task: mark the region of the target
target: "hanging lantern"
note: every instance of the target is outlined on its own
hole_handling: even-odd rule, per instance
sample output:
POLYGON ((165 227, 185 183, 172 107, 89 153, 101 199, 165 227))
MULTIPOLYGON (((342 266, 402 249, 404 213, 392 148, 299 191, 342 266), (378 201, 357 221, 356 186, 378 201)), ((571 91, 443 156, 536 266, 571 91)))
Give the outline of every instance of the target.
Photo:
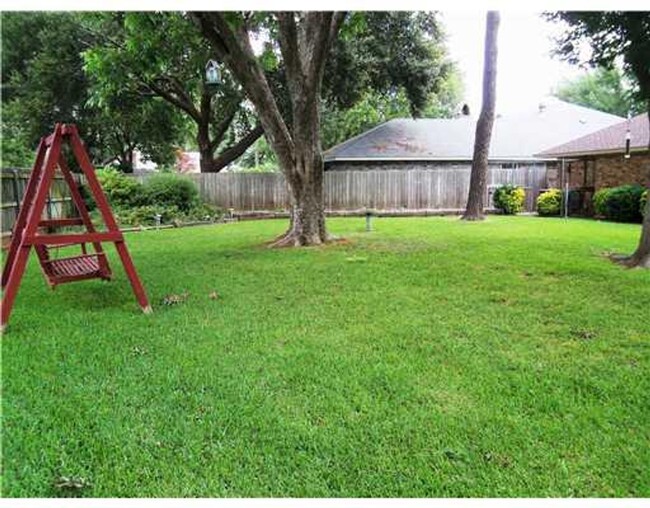
POLYGON ((631 115, 632 114, 628 113, 627 124, 627 129, 625 137, 625 153, 624 157, 625 159, 629 159, 631 155, 630 153, 631 133, 630 122, 631 124, 631 115))
POLYGON ((221 84, 221 75, 218 64, 215 60, 209 60, 206 65, 205 70, 205 79, 207 85, 217 85, 221 84))

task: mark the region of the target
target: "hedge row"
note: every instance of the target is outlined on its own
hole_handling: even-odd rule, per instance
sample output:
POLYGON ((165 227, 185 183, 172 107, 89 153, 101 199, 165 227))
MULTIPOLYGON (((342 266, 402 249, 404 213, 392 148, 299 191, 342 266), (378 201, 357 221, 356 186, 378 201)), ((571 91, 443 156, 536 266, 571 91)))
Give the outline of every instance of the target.
POLYGON ((602 189, 595 193, 593 201, 596 216, 615 221, 624 222, 642 222, 647 193, 641 185, 625 185, 623 186, 602 189))
MULTIPOLYGON (((619 222, 642 222, 645 207, 649 192, 639 185, 624 185, 616 187, 601 189, 594 194, 593 199, 594 210, 597 217, 619 222)), ((550 189, 537 197, 537 211, 540 216, 558 216, 561 212, 563 193, 558 189, 550 189)))

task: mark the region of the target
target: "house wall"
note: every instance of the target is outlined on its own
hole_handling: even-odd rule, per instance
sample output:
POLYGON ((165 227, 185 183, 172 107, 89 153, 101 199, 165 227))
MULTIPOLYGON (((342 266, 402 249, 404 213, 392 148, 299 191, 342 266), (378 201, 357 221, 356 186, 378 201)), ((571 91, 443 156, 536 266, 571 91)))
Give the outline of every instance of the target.
POLYGON ((605 188, 629 184, 638 184, 650 187, 650 153, 643 154, 633 154, 629 159, 625 159, 622 154, 593 156, 594 157, 583 157, 578 160, 567 163, 570 189, 591 189, 595 191, 605 188))
POLYGON ((595 159, 595 184, 596 190, 603 188, 617 186, 627 184, 638 184, 650 187, 650 153, 632 155, 630 159, 626 159, 620 155, 602 156, 595 159))
MULTIPOLYGON (((630 184, 638 184, 650 187, 650 152, 641 154, 633 154, 629 159, 625 159, 623 154, 584 156, 571 161, 565 161, 565 173, 569 183, 569 188, 576 191, 570 199, 569 210, 572 215, 592 216, 594 212, 593 205, 593 196, 599 189, 630 184)), ((564 188, 564 179, 561 162, 558 165, 557 177, 552 178, 550 168, 547 174, 550 187, 564 188)))

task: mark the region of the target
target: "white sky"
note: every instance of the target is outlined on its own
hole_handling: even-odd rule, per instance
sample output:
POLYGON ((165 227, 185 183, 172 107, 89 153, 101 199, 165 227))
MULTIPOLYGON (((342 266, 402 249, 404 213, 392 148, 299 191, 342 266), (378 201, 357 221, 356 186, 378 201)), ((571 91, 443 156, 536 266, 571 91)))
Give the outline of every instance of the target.
MULTIPOLYGON (((510 112, 526 109, 536 108, 542 98, 550 93, 552 89, 565 79, 575 78, 586 71, 550 56, 550 52, 554 47, 551 37, 560 30, 559 26, 545 20, 535 13, 502 11, 498 37, 497 76, 497 112, 510 112)), ((465 100, 469 105, 472 113, 477 115, 480 110, 482 97, 483 50, 485 31, 485 12, 477 11, 464 13, 442 11, 442 18, 447 30, 447 43, 451 56, 458 64, 462 72, 465 89, 465 100)))

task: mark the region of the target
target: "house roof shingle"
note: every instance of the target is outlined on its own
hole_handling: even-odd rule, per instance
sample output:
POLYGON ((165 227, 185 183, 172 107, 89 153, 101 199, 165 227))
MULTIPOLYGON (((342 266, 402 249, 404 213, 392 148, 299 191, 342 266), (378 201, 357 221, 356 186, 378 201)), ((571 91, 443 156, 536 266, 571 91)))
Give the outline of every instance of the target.
MULTIPOLYGON (((453 119, 394 119, 325 151, 325 161, 346 160, 472 160, 476 120, 467 116, 453 119)), ((536 154, 548 148, 586 134, 622 122, 620 117, 549 98, 543 108, 511 116, 500 116, 495 120, 490 151, 490 160, 531 160, 540 158, 536 154)))
POLYGON ((647 150, 650 142, 650 125, 647 112, 632 118, 629 122, 626 120, 605 128, 543 151, 539 155, 543 157, 550 157, 573 156, 601 153, 621 152, 625 150, 625 138, 629 125, 630 133, 630 149, 635 150, 647 150))

